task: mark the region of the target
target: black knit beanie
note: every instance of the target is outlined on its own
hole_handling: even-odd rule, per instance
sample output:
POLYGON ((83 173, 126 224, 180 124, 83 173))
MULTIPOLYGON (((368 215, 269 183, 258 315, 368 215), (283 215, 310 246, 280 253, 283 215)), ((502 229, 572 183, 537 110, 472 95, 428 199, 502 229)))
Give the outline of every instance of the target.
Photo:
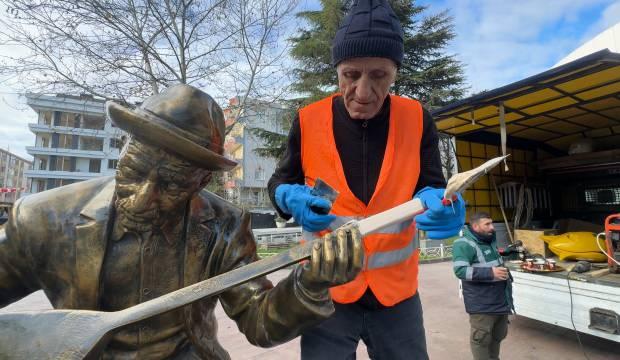
POLYGON ((392 59, 398 67, 402 64, 404 49, 403 40, 404 36, 401 25, 395 14, 386 0, 356 0, 336 34, 332 46, 332 64, 335 66, 343 60, 356 57, 380 57, 392 59))

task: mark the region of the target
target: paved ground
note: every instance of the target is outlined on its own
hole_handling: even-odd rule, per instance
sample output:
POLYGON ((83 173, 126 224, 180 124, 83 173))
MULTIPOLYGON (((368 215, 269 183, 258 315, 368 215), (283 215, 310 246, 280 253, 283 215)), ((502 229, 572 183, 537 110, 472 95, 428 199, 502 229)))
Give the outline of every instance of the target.
MULTIPOLYGON (((457 293, 457 282, 452 274, 450 262, 422 265, 420 273, 421 295, 424 308, 425 325, 430 358, 434 360, 460 360, 471 359, 469 354, 468 335, 469 328, 468 319, 457 293)), ((501 358, 506 359, 532 360, 543 359, 581 360, 585 358, 580 349, 573 331, 517 316, 511 323, 508 337, 502 344, 501 358)), ((239 332, 234 322, 227 318, 222 309, 218 306, 216 314, 219 321, 219 339, 234 360, 299 359, 299 339, 271 349, 263 349, 251 346, 239 332)), ((584 334, 580 334, 584 348, 590 360, 607 360, 620 359, 619 347, 617 343, 584 334)), ((0 312, 49 308, 49 303, 42 292, 37 292, 18 302, 0 310, 0 312)), ((358 359, 368 359, 364 345, 360 344, 358 351, 358 359)), ((287 275, 287 271, 282 270, 270 277, 273 281, 277 281, 287 275)))

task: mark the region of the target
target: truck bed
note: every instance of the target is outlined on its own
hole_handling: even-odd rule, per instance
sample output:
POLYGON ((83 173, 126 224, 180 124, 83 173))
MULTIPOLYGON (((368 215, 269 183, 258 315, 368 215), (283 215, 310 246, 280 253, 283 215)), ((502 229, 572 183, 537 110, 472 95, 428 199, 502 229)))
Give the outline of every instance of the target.
MULTIPOLYGON (((612 333, 591 326, 591 309, 602 309, 613 317, 614 313, 620 315, 620 274, 611 274, 595 269, 586 273, 581 274, 565 272, 533 273, 522 270, 518 265, 507 262, 514 280, 513 285, 513 296, 515 308, 517 315, 523 316, 567 328, 574 329, 571 320, 571 292, 573 319, 576 329, 581 332, 608 339, 620 343, 620 332, 612 333), (567 283, 570 276, 570 291, 567 283)), ((567 263, 558 263, 562 267, 571 268, 567 263)))

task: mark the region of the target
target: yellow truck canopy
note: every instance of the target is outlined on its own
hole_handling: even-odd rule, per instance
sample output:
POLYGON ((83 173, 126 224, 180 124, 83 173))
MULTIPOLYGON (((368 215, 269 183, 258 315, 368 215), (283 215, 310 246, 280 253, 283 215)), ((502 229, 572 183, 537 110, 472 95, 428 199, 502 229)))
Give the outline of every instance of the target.
POLYGON ((620 54, 603 50, 514 83, 464 99, 433 111, 433 115, 439 130, 463 140, 474 141, 484 138, 488 141, 496 137, 499 145, 500 122, 499 113, 502 102, 504 107, 508 143, 532 144, 558 155, 565 154, 570 144, 585 137, 594 139, 600 147, 609 147, 620 142, 620 54))
MULTIPOLYGON (((460 171, 466 171, 502 153, 501 143, 500 108, 503 107, 507 139, 508 167, 499 166, 492 171, 493 176, 484 176, 464 194, 470 209, 490 212, 494 220, 500 221, 502 218, 493 180, 511 194, 511 189, 527 179, 528 185, 539 199, 535 199, 538 209, 550 209, 549 189, 545 185, 539 171, 543 171, 547 174, 561 174, 580 171, 594 172, 603 169, 605 173, 620 173, 620 95, 620 54, 602 50, 561 66, 496 89, 484 92, 432 111, 438 130, 456 137, 455 151, 460 171), (570 145, 586 138, 592 139, 597 151, 567 156, 570 145)), ((508 217, 513 215, 512 209, 508 209, 508 217)))

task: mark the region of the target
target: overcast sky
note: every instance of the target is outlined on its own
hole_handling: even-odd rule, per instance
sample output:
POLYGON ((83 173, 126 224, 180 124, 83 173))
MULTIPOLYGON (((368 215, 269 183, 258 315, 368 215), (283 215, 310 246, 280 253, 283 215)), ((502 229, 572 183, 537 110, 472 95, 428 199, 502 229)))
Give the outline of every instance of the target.
MULTIPOLYGON (((419 4, 427 5, 432 13, 448 10, 454 21, 457 37, 447 50, 456 56, 465 65, 467 82, 471 92, 493 89, 541 72, 551 67, 573 50, 602 31, 620 21, 620 1, 601 0, 418 0, 419 4)), ((34 136, 28 129, 27 124, 36 121, 35 112, 25 105, 25 100, 0 80, 0 147, 30 159, 24 147, 34 145, 34 136)), ((319 0, 301 0, 300 9, 318 9, 319 0)), ((5 12, 0 9, 1 17, 5 12)))

